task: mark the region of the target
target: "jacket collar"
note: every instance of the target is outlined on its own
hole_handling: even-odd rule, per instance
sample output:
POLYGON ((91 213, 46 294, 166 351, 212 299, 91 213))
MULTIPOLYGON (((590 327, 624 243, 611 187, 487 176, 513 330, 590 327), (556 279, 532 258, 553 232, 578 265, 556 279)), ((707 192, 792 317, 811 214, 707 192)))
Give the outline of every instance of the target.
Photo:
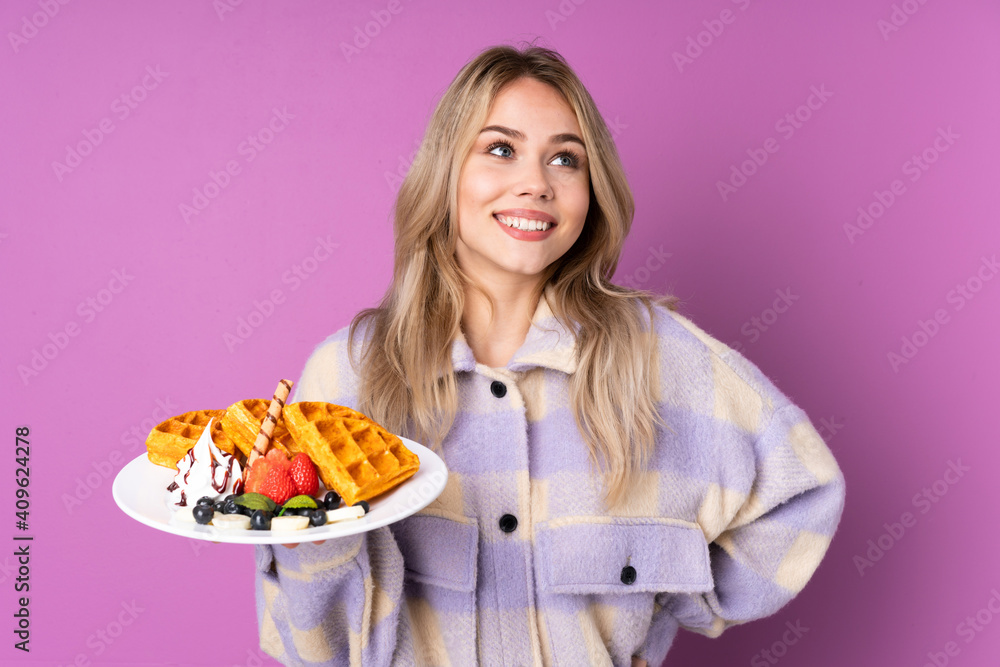
MULTIPOLYGON (((574 373, 577 367, 577 351, 575 331, 567 330, 553 314, 549 305, 549 300, 552 296, 552 287, 547 287, 540 298, 534 314, 525 341, 507 364, 506 369, 517 372, 525 371, 537 367, 542 367, 560 371, 569 374, 574 373)), ((454 371, 474 371, 477 365, 474 355, 463 334, 460 330, 452 345, 452 363, 454 371)))

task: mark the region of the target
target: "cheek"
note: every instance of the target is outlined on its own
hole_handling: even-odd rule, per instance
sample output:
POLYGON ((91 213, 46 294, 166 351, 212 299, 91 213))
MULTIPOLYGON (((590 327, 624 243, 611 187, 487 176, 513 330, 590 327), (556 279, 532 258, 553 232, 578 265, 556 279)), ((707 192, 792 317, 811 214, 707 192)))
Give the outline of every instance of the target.
POLYGON ((492 199, 497 188, 498 179, 480 169, 470 168, 464 173, 460 186, 460 196, 469 206, 478 206, 484 204, 492 199))
POLYGON ((585 174, 580 174, 572 177, 563 183, 561 189, 561 195, 567 203, 567 205, 575 211, 582 211, 584 217, 588 208, 590 197, 590 184, 589 177, 585 174))
POLYGON ((583 230, 584 225, 582 221, 572 231, 565 240, 566 246, 566 251, 568 251, 577 241, 581 235, 583 230))
POLYGON ((590 200, 589 186, 582 188, 578 188, 574 190, 571 206, 574 216, 581 228, 589 212, 590 200))

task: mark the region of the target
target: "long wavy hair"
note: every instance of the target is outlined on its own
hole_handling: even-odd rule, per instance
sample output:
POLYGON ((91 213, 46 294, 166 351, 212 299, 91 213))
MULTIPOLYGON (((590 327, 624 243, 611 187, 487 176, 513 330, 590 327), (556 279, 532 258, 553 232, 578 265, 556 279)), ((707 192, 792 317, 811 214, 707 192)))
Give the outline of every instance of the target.
POLYGON ((414 160, 398 194, 394 211, 394 268, 392 282, 378 307, 361 310, 350 325, 348 346, 353 352, 359 326, 366 325, 360 363, 351 359, 359 375, 359 409, 389 429, 438 448, 453 424, 457 409, 456 379, 451 360, 452 343, 460 332, 466 288, 478 289, 492 303, 488 295, 461 270, 456 261, 458 176, 498 93, 521 77, 531 77, 560 91, 576 115, 589 156, 590 207, 579 239, 563 256, 546 269, 534 295, 542 299, 547 287, 551 312, 570 331, 577 330, 577 369, 569 378, 571 407, 594 466, 603 466, 605 503, 614 507, 647 466, 658 426, 665 426, 657 409, 659 386, 658 342, 651 330, 654 302, 676 311, 677 298, 611 284, 634 213, 634 201, 611 134, 587 90, 560 54, 544 47, 529 46, 520 51, 505 45, 486 49, 462 68, 436 107, 414 160))

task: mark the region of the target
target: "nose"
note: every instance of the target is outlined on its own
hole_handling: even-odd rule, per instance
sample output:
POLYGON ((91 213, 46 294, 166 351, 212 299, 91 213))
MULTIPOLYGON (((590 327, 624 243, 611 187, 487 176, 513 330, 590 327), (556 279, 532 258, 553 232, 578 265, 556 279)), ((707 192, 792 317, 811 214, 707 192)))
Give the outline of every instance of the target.
POLYGON ((553 192, 550 176, 546 171, 545 166, 534 160, 525 160, 518 172, 515 184, 515 195, 527 194, 537 198, 552 198, 553 192))

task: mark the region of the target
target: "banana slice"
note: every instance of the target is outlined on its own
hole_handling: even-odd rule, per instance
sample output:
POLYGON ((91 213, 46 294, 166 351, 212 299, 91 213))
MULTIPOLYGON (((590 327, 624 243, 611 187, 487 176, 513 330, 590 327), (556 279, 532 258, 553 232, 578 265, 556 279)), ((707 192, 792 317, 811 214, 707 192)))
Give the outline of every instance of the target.
POLYGON ((222 530, 248 530, 250 527, 250 517, 240 514, 224 514, 216 513, 212 520, 212 525, 222 530))
POLYGON ((358 506, 352 506, 354 505, 327 511, 327 523, 332 523, 338 521, 360 518, 365 515, 364 507, 358 506))
POLYGON ((270 529, 273 531, 284 531, 305 529, 309 524, 309 518, 305 516, 294 515, 274 517, 271 520, 270 529))

